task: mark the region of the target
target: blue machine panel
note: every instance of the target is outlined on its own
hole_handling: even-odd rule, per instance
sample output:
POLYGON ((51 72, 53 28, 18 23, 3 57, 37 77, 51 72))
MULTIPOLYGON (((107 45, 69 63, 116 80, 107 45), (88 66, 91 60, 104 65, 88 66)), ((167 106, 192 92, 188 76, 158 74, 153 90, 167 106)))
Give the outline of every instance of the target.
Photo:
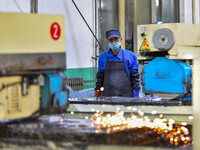
POLYGON ((154 59, 148 64, 143 68, 143 73, 142 77, 143 77, 144 90, 145 92, 156 93, 171 93, 175 94, 176 93, 180 94, 183 93, 187 93, 189 85, 191 84, 191 67, 185 63, 169 59, 165 57, 157 57, 154 59))
POLYGON ((45 75, 45 83, 43 87, 41 89, 41 105, 42 109, 48 108, 51 107, 63 106, 67 105, 67 101, 68 97, 67 90, 66 92, 63 88, 64 80, 59 74, 52 73, 50 73, 45 75))

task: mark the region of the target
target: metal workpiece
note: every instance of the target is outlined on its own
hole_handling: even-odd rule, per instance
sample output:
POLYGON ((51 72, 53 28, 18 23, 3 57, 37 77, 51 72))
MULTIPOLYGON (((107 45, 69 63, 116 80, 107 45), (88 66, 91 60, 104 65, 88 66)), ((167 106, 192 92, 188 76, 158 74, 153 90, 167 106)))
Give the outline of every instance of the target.
POLYGON ((109 97, 103 97, 103 96, 99 98, 94 97, 90 98, 69 98, 69 102, 72 104, 106 104, 121 105, 128 106, 141 105, 139 106, 146 105, 169 106, 176 106, 183 105, 181 101, 175 100, 167 100, 157 97, 136 98, 132 97, 123 97, 119 96, 109 97))

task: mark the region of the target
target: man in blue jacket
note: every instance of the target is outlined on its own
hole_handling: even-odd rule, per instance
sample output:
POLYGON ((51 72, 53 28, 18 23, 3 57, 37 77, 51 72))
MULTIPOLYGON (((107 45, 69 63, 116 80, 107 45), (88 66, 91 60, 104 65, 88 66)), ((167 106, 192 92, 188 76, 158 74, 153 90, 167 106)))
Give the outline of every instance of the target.
POLYGON ((101 95, 104 96, 115 96, 134 97, 138 97, 139 93, 139 78, 138 67, 137 58, 132 51, 126 50, 121 48, 121 44, 122 38, 119 30, 117 29, 111 29, 106 32, 107 43, 109 44, 109 50, 104 52, 99 56, 98 71, 96 76, 97 82, 96 81, 95 96, 98 97, 101 95), (103 87, 103 91, 99 90, 103 87))

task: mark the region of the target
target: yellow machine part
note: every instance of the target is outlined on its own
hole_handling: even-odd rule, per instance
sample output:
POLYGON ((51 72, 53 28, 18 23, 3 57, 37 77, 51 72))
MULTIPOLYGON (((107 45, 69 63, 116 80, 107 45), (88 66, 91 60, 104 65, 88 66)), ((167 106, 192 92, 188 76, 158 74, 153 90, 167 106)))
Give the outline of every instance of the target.
POLYGON ((40 89, 39 85, 30 85, 28 89, 28 95, 24 96, 22 94, 22 85, 20 84, 22 80, 22 77, 20 76, 14 76, 10 77, 0 77, 0 120, 9 120, 26 118, 31 116, 35 113, 40 109, 40 89))
POLYGON ((8 13, 0 13, 0 54, 22 54, 49 53, 65 53, 65 41, 64 36, 65 38, 64 23, 64 16, 56 15, 52 15, 30 14, 8 13))
MULTIPOLYGON (((168 58, 171 59, 194 59, 196 56, 196 54, 200 54, 200 26, 197 24, 193 24, 173 23, 165 23, 163 24, 158 24, 138 25, 137 28, 137 49, 138 57, 137 55, 138 60, 144 60, 149 56, 143 56, 139 53, 143 50, 141 48, 144 42, 144 37, 140 36, 143 34, 147 35, 145 37, 148 42, 148 52, 162 52, 155 45, 153 41, 154 39, 154 34, 159 30, 164 29, 168 29, 173 33, 174 37, 174 43, 173 47, 169 50, 168 51, 169 55, 168 58)), ((167 41, 170 40, 169 38, 167 41)))

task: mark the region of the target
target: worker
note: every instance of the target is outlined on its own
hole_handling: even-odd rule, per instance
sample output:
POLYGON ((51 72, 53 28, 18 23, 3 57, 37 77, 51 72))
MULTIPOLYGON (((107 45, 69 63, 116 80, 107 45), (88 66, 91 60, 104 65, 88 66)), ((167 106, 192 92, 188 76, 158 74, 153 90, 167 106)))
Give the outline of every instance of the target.
POLYGON ((139 78, 138 67, 137 58, 132 51, 126 50, 121 47, 121 43, 122 39, 120 32, 118 29, 111 29, 106 32, 107 43, 108 43, 110 49, 102 53, 99 57, 98 67, 98 71, 96 75, 96 82, 95 95, 96 97, 105 96, 115 96, 134 97, 138 97, 139 95, 139 88, 140 90, 139 82, 139 78))

